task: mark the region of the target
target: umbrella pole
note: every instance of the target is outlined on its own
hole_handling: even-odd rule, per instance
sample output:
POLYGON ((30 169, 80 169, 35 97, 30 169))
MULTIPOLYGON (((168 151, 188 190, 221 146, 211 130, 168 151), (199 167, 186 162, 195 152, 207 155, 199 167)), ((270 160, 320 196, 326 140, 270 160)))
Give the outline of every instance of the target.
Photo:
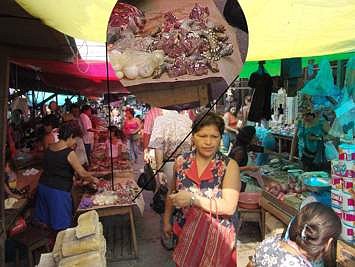
POLYGON ((111 126, 111 109, 110 102, 111 104, 110 97, 110 93, 109 74, 108 50, 108 46, 106 41, 105 46, 106 65, 106 81, 108 97, 108 101, 109 119, 109 130, 110 148, 110 152, 111 170, 111 186, 113 191, 114 189, 114 178, 113 163, 112 144, 112 134, 110 130, 111 126))

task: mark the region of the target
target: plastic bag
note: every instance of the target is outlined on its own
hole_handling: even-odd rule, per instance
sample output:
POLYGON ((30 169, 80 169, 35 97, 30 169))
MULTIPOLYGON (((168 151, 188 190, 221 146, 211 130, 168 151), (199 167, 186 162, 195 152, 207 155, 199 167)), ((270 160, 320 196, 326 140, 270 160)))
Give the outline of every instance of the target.
POLYGON ((329 132, 329 134, 335 137, 337 137, 343 140, 345 140, 352 141, 355 136, 355 125, 354 121, 355 113, 355 106, 354 108, 345 113, 344 113, 340 116, 337 115, 337 117, 332 126, 329 132))
POLYGON ((319 71, 314 79, 310 80, 304 87, 301 91, 302 94, 305 94, 313 96, 332 96, 339 95, 339 90, 334 84, 334 80, 331 67, 329 62, 327 59, 323 59, 320 63, 319 67, 319 71))
POLYGON ((347 93, 353 100, 355 103, 355 56, 354 56, 348 60, 346 67, 346 72, 344 84, 344 88, 347 93))
POLYGON ((121 53, 112 53, 110 57, 110 61, 116 73, 117 77, 121 79, 121 78, 125 77, 131 79, 146 78, 152 76, 155 69, 159 68, 159 66, 163 64, 164 60, 164 52, 160 50, 153 51, 152 53, 143 52, 143 51, 126 50, 125 52, 121 53))
POLYGON ((334 160, 338 158, 338 152, 334 145, 332 141, 328 141, 324 144, 325 148, 325 155, 327 160, 329 161, 334 160))

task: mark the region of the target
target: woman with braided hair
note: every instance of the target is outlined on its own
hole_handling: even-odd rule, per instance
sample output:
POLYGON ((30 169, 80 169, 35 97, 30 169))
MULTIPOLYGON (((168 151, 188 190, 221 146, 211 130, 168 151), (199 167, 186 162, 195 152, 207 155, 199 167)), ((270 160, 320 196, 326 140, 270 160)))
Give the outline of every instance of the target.
POLYGON ((264 240, 256 249, 256 253, 251 263, 247 266, 287 267, 291 266, 306 267, 313 267, 312 263, 322 259, 326 267, 336 266, 335 255, 335 248, 336 242, 341 232, 341 221, 334 211, 330 208, 323 205, 318 202, 313 202, 303 207, 291 224, 289 232, 289 240, 282 240, 281 236, 272 237, 264 240))

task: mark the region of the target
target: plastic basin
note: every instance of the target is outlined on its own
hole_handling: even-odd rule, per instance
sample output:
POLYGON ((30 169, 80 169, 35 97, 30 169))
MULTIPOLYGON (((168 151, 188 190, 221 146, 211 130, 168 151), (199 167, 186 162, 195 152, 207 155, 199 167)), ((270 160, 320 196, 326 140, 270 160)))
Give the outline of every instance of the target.
POLYGON ((261 206, 260 205, 261 192, 241 192, 240 195, 238 204, 239 208, 248 209, 257 209, 261 206))

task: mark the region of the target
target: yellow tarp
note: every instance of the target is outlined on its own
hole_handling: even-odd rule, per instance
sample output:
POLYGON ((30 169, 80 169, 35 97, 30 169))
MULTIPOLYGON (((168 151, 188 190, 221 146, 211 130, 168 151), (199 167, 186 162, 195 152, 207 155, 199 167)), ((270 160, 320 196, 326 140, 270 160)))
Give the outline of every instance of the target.
MULTIPOLYGON (((249 30, 249 47, 247 61, 278 59, 283 58, 313 56, 355 51, 355 0, 338 0, 334 1, 324 0, 239 0, 247 19, 249 30)), ((24 9, 34 16, 39 18, 46 24, 68 35, 81 39, 102 42, 106 42, 106 31, 108 19, 117 0, 16 0, 24 9)))

